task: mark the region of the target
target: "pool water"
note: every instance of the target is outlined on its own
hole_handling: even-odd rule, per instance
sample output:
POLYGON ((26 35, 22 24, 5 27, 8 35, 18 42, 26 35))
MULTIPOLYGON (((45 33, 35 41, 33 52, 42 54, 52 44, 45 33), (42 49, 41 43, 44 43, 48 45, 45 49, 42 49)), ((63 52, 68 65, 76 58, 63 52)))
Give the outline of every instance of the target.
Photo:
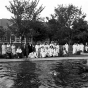
POLYGON ((86 64, 85 66, 86 60, 61 60, 59 61, 37 61, 29 62, 31 61, 27 62, 28 61, 22 62, 14 62, 4 63, 0 63, 0 88, 86 88, 86 85, 88 88, 88 68, 86 64))

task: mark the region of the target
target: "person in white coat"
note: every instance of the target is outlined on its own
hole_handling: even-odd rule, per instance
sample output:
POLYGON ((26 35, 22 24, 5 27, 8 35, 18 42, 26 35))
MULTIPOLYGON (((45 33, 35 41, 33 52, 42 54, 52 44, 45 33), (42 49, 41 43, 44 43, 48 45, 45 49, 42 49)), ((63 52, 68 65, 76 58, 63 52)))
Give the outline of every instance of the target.
POLYGON ((73 45, 73 54, 76 54, 77 52, 77 47, 76 43, 74 44, 73 45))
POLYGON ((84 46, 81 42, 80 47, 80 51, 83 52, 84 52, 84 46))
POLYGON ((54 52, 53 46, 50 46, 49 51, 49 57, 52 57, 54 52))
POLYGON ((60 49, 60 47, 58 43, 55 47, 56 47, 56 50, 59 55, 60 49))
POLYGON ((6 45, 3 43, 1 47, 2 49, 2 55, 5 55, 6 53, 6 45))
POLYGON ((85 52, 88 52, 88 45, 87 42, 84 48, 85 52))
POLYGON ((8 42, 6 49, 7 58, 10 58, 11 60, 12 56, 12 51, 11 46, 8 42))
POLYGON ((68 53, 69 45, 67 43, 64 45, 67 53, 68 53))
POLYGON ((37 55, 37 53, 35 52, 31 52, 30 54, 29 52, 28 58, 38 58, 37 55))
POLYGON ((77 52, 81 51, 80 50, 80 44, 77 44, 77 52))
POLYGON ((39 56, 40 44, 36 44, 35 47, 35 51, 37 55, 38 58, 39 56))
POLYGON ((41 47, 40 57, 41 56, 43 58, 47 57, 46 56, 45 48, 43 47, 41 47))
POLYGON ((12 44, 11 48, 12 50, 12 54, 14 58, 16 54, 16 46, 13 44, 12 44))

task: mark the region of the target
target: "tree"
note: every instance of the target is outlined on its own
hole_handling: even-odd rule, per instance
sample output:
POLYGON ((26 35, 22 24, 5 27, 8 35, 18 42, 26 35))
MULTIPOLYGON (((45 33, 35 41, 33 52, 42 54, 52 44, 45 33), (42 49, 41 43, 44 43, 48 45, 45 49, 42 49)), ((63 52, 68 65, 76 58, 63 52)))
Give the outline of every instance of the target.
POLYGON ((14 15, 10 21, 12 22, 12 25, 10 26, 9 27, 12 33, 13 33, 17 36, 21 36, 22 37, 24 33, 23 30, 23 26, 22 22, 24 10, 24 2, 22 2, 18 0, 14 0, 11 2, 10 0, 9 4, 10 2, 10 6, 7 7, 6 5, 7 10, 8 10, 14 15))
MULTIPOLYGON (((44 7, 41 5, 38 7, 38 4, 39 4, 39 0, 35 0, 31 2, 27 1, 25 2, 25 13, 24 13, 24 19, 27 20, 28 26, 27 26, 29 30, 30 33, 29 32, 30 36, 29 36, 31 38, 31 41, 33 41, 35 35, 35 37, 38 37, 38 34, 37 33, 39 33, 39 31, 37 30, 40 23, 40 27, 42 22, 39 21, 41 19, 41 17, 39 17, 40 13, 44 10, 44 7), (37 33, 36 32, 37 31, 37 33), (38 7, 38 8, 37 7, 38 7)), ((36 40, 37 38, 35 38, 36 40)))
POLYGON ((0 38, 2 38, 5 34, 5 30, 2 25, 1 27, 0 25, 0 38))
POLYGON ((25 1, 26 0, 22 1, 18 0, 14 0, 11 2, 10 0, 10 6, 8 6, 10 7, 6 6, 7 10, 9 10, 14 16, 13 18, 12 16, 11 23, 12 21, 12 26, 8 27, 12 30, 10 31, 13 32, 16 36, 20 36, 21 37, 21 41, 22 41, 22 37, 26 37, 27 38, 30 31, 30 29, 32 29, 30 26, 30 22, 32 22, 38 20, 39 14, 43 11, 44 7, 43 9, 42 5, 38 8, 37 8, 39 1, 40 0, 36 0, 30 1, 31 0, 25 1))
POLYGON ((75 42, 79 41, 80 43, 84 43, 88 42, 88 26, 87 21, 84 20, 85 17, 83 17, 77 20, 75 20, 73 24, 74 24, 73 27, 73 41, 75 42))
POLYGON ((58 40, 61 42, 64 42, 62 41, 66 42, 71 43, 73 30, 72 28, 74 24, 73 24, 75 20, 77 20, 83 17, 84 16, 85 16, 84 12, 83 14, 81 8, 79 10, 79 8, 72 5, 65 6, 61 5, 60 5, 56 8, 55 9, 55 14, 51 15, 53 17, 48 21, 49 23, 50 26, 51 24, 50 28, 54 31, 56 31, 54 33, 56 34, 53 35, 53 39, 58 40), (56 21, 51 22, 49 21, 54 20, 56 21))
POLYGON ((46 27, 45 26, 45 22, 43 22, 39 21, 41 22, 37 21, 33 24, 35 24, 35 26, 33 26, 33 28, 35 32, 33 33, 35 33, 33 37, 34 41, 37 41, 35 42, 39 41, 43 41, 47 39, 48 38, 47 33, 46 27))

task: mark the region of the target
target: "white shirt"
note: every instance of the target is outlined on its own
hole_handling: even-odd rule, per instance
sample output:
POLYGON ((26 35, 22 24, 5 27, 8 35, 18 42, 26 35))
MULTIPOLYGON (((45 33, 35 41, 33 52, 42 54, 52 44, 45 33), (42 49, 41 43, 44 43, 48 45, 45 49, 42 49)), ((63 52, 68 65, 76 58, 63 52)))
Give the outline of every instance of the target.
POLYGON ((6 54, 6 45, 2 45, 2 54, 6 54))
POLYGON ((19 48, 18 47, 16 53, 22 53, 22 50, 19 48))
POLYGON ((38 52, 38 50, 40 47, 40 45, 35 45, 36 52, 38 52))
POLYGON ((65 44, 65 48, 68 53, 68 48, 69 48, 68 44, 65 44))
POLYGON ((12 45, 11 47, 13 55, 14 54, 16 54, 16 49, 15 45, 12 45))

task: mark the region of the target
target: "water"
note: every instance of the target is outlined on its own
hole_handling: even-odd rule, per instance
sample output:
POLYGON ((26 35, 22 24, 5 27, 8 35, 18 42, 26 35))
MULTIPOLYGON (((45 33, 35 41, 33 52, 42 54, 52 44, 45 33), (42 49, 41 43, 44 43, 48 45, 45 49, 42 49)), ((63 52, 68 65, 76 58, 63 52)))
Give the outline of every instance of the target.
POLYGON ((4 63, 0 63, 0 88, 87 88, 84 86, 88 86, 88 71, 87 73, 88 67, 85 65, 86 61, 87 60, 65 60, 61 61, 44 61, 28 62, 18 62, 4 63))

